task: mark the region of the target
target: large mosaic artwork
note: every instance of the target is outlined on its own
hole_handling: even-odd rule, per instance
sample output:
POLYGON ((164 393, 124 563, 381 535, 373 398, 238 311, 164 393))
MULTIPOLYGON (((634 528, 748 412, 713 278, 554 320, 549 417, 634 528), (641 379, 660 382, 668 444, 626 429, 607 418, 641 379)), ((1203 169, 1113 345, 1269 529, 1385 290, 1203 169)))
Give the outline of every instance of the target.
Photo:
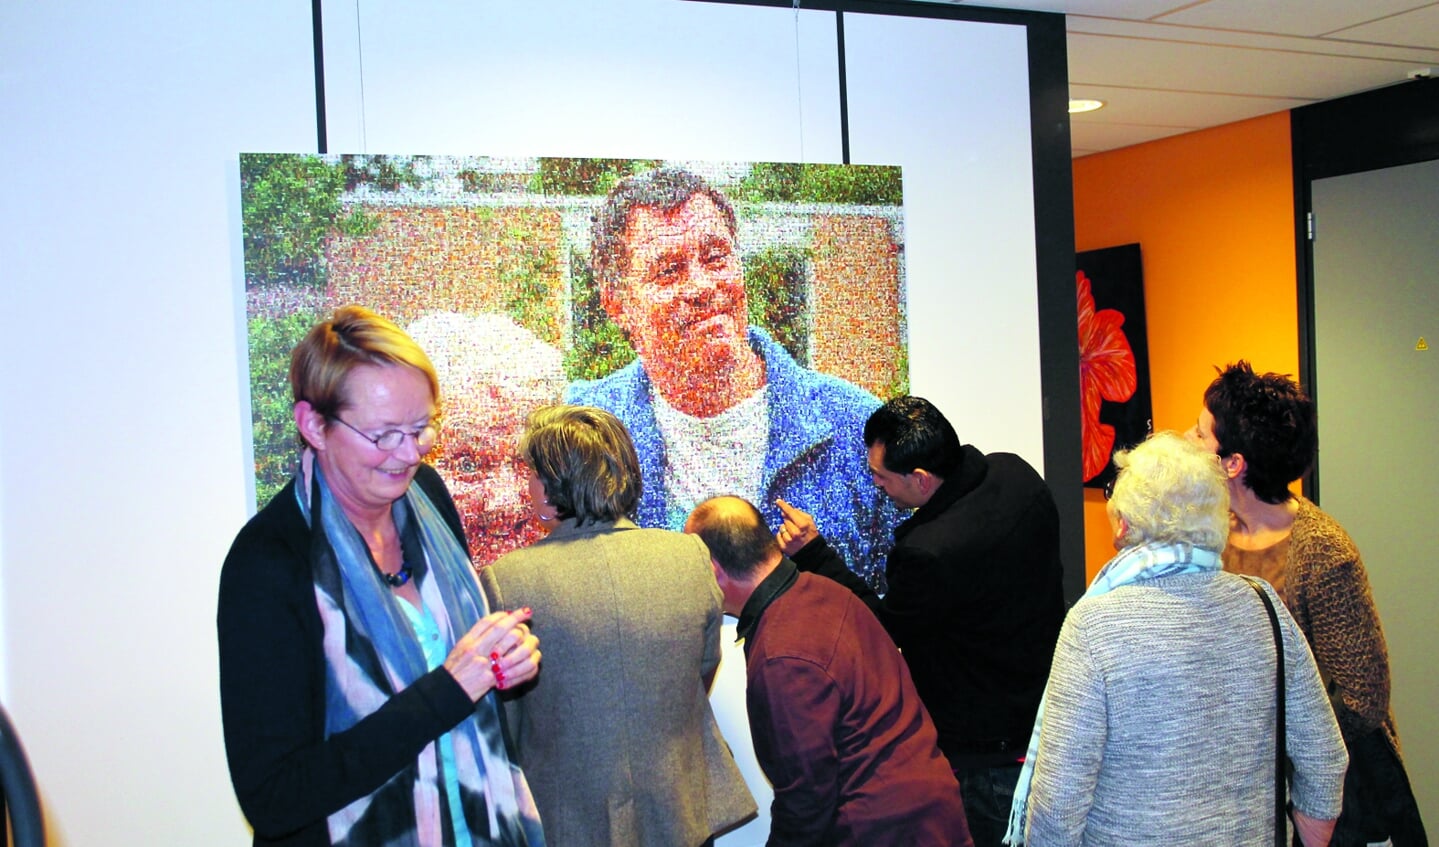
POLYGON ((314 322, 342 303, 361 303, 397 321, 433 359, 441 382, 442 435, 429 460, 445 478, 464 516, 477 567, 537 538, 542 530, 528 516, 524 468, 514 449, 527 413, 538 405, 565 400, 609 407, 629 425, 644 464, 646 494, 638 522, 676 528, 695 501, 717 493, 740 493, 756 501, 777 523, 776 495, 810 511, 857 572, 879 585, 883 549, 898 515, 865 475, 865 451, 855 429, 881 399, 908 391, 901 173, 898 167, 595 159, 244 154, 240 160, 246 299, 257 499, 263 505, 293 473, 297 453, 287 378, 288 352, 314 322), (765 391, 735 391, 757 373, 765 391))

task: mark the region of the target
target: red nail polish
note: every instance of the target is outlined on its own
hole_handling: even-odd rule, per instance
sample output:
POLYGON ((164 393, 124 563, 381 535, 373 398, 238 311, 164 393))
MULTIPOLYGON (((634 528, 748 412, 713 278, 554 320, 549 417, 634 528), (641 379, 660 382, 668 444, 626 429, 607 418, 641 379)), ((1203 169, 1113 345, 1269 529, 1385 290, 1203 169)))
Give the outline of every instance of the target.
POLYGON ((500 655, 497 651, 490 653, 490 658, 492 662, 498 661, 500 655))

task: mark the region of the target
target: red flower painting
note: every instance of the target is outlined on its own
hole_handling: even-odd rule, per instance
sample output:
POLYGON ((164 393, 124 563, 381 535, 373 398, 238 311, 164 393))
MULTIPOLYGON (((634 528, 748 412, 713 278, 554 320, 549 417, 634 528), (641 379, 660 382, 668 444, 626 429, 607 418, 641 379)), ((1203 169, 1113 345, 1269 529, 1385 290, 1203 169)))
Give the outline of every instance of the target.
POLYGON ((1116 437, 1114 427, 1100 422, 1101 401, 1125 402, 1134 395, 1138 384, 1135 356, 1123 331, 1124 314, 1114 309, 1096 310, 1089 279, 1082 270, 1077 273, 1078 327, 1080 358, 1083 466, 1083 479, 1087 481, 1102 472, 1108 464, 1116 437))

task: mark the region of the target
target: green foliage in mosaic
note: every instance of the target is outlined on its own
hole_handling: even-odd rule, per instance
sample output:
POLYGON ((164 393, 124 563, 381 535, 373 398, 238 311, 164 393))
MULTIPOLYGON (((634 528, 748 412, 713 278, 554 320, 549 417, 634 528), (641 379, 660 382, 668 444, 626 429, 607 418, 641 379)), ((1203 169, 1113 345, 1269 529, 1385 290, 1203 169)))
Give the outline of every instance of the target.
POLYGON ((602 306, 599 290, 588 262, 578 250, 571 250, 571 285, 573 309, 573 342, 564 357, 564 370, 569 380, 601 378, 633 361, 636 354, 622 330, 609 319, 602 306))
POLYGON ((246 286, 287 284, 321 287, 325 285, 324 241, 332 234, 363 235, 374 230, 376 221, 359 210, 346 210, 339 199, 346 186, 346 167, 340 163, 331 163, 318 156, 283 154, 246 154, 241 156, 241 180, 243 241, 246 286))
POLYGON ((282 488, 292 474, 299 441, 293 422, 291 392, 288 379, 290 353, 318 318, 315 314, 297 313, 278 318, 253 317, 248 321, 249 367, 257 504, 264 505, 282 488))
POLYGON ((750 323, 766 330, 801 365, 808 365, 809 327, 807 270, 811 257, 808 248, 775 246, 764 249, 746 259, 744 273, 750 323))
POLYGON ((652 170, 661 164, 660 160, 644 160, 585 158, 542 158, 530 186, 534 192, 552 195, 604 195, 621 179, 627 176, 652 170))
POLYGON ((732 199, 750 202, 803 202, 860 205, 899 205, 902 201, 901 169, 891 166, 779 163, 757 163, 737 188, 729 193, 732 199))

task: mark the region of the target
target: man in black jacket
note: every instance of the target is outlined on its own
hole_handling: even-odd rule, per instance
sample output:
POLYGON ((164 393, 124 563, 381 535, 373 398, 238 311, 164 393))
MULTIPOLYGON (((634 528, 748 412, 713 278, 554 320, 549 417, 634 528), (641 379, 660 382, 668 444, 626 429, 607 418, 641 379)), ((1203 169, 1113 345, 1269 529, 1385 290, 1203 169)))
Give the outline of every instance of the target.
POLYGON ((801 570, 823 574, 849 587, 875 612, 905 656, 918 691, 939 732, 939 746, 956 772, 976 846, 998 847, 1005 831, 1013 792, 1064 615, 1057 509, 1046 483, 1024 459, 1008 453, 983 454, 972 446, 962 446, 952 426, 930 402, 918 397, 898 397, 870 416, 863 433, 874 483, 900 507, 916 510, 895 532, 895 544, 886 561, 887 593, 881 596, 852 574, 819 534, 810 515, 781 501, 785 521, 777 539, 801 570))

